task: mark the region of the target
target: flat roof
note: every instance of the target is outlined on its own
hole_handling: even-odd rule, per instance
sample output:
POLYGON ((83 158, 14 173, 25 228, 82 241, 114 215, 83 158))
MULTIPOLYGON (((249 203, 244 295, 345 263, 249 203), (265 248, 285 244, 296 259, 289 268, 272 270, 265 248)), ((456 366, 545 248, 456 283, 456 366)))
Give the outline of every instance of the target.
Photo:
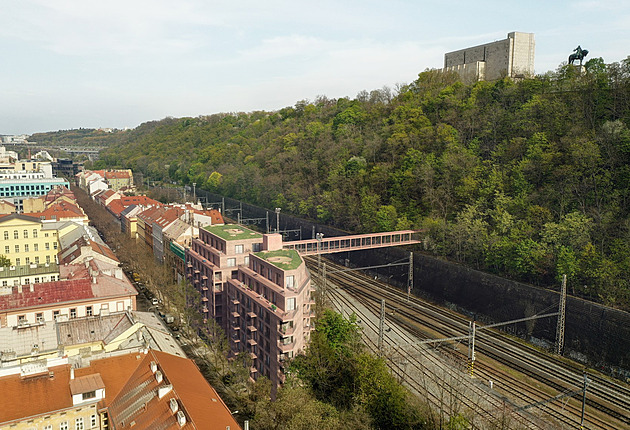
POLYGON ((297 251, 290 249, 282 249, 280 250, 260 252, 253 254, 269 262, 279 268, 285 270, 293 270, 298 268, 302 262, 302 258, 300 256, 297 251))
POLYGON ((225 225, 214 225, 202 227, 207 231, 225 240, 238 240, 255 239, 262 238, 263 234, 255 232, 242 226, 233 224, 229 224, 225 225))

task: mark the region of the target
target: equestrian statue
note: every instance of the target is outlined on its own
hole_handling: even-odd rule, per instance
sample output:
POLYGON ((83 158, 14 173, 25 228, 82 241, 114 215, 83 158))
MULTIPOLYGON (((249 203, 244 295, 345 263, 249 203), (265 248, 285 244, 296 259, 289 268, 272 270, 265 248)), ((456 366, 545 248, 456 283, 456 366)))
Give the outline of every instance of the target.
POLYGON ((578 47, 573 50, 574 53, 569 56, 568 60, 569 64, 573 64, 575 60, 579 60, 580 62, 580 67, 582 64, 582 60, 587 56, 589 51, 585 49, 583 49, 578 44, 578 47))

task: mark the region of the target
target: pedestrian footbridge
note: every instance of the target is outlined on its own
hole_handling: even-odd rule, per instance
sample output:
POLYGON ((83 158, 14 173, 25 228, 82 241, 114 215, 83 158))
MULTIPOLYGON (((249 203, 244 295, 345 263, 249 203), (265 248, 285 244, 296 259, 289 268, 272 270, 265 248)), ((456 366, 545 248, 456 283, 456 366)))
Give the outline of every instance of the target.
POLYGON ((397 231, 345 236, 340 236, 327 238, 322 235, 315 239, 286 242, 283 243, 283 249, 294 249, 303 256, 360 250, 415 244, 421 243, 418 237, 422 231, 412 230, 397 231))

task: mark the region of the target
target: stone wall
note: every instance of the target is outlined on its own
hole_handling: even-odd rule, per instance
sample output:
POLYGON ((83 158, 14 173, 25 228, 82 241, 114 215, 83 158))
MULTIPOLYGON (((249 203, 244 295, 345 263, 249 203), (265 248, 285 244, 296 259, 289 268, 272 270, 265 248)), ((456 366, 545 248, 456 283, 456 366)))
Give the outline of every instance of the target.
POLYGON ((473 65, 478 62, 485 63, 484 73, 478 75, 477 80, 497 80, 506 76, 517 77, 534 76, 534 52, 535 48, 534 33, 511 32, 506 39, 446 53, 444 57, 444 70, 462 71, 462 79, 468 82, 472 71, 468 68, 458 69, 457 66, 466 65, 473 65))

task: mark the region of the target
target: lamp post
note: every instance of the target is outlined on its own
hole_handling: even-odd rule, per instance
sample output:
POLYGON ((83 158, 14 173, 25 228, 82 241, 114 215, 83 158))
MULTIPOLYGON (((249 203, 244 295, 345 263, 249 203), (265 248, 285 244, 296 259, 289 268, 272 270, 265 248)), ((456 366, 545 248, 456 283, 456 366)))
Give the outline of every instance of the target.
POLYGON ((280 233, 279 224, 279 216, 281 209, 282 208, 275 208, 276 218, 277 218, 276 229, 276 233, 280 233))
POLYGON ((324 235, 323 233, 316 233, 317 246, 318 260, 318 271, 320 271, 321 263, 321 246, 324 235))
POLYGON ((196 182, 193 182, 193 204, 197 203, 196 202, 196 182))

